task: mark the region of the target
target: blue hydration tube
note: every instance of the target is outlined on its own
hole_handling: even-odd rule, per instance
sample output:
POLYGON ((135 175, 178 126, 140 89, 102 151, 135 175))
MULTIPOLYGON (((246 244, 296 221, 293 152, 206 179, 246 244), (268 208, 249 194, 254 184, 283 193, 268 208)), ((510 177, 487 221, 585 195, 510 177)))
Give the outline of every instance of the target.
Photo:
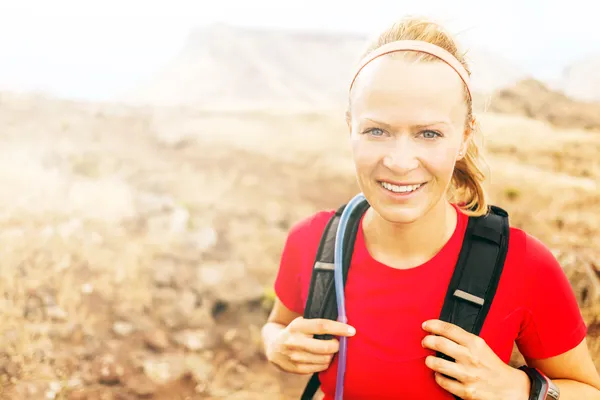
MULTIPOLYGON (((338 229, 336 233, 334 252, 334 280, 338 313, 338 322, 347 323, 347 319, 345 307, 343 273, 343 245, 344 235, 349 218, 358 204, 365 200, 365 196, 361 192, 348 202, 340 218, 338 229)), ((340 340, 340 347, 338 355, 338 364, 336 384, 335 400, 343 400, 343 388, 346 365, 347 343, 347 337, 341 335, 340 340)))

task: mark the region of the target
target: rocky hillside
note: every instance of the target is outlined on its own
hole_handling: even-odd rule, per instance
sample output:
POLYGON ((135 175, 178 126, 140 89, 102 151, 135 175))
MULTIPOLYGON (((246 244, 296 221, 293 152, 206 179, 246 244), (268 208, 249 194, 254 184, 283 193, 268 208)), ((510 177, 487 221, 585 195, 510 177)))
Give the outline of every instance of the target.
POLYGON ((495 112, 517 115, 548 122, 560 128, 576 128, 592 130, 600 130, 600 101, 594 102, 587 102, 571 98, 560 92, 552 90, 541 82, 532 79, 520 81, 515 85, 499 90, 491 96, 486 105, 487 110, 495 112))

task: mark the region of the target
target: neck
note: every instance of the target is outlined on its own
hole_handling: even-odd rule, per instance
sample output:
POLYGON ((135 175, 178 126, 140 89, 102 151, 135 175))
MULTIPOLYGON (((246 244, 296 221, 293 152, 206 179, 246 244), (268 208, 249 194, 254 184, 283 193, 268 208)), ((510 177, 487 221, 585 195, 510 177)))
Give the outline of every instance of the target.
POLYGON ((455 229, 457 221, 456 210, 443 198, 438 204, 423 216, 414 222, 405 224, 393 223, 385 220, 372 208, 367 209, 363 222, 363 228, 366 245, 372 257, 381 262, 390 266, 401 269, 407 269, 422 264, 438 253, 451 237, 455 229))

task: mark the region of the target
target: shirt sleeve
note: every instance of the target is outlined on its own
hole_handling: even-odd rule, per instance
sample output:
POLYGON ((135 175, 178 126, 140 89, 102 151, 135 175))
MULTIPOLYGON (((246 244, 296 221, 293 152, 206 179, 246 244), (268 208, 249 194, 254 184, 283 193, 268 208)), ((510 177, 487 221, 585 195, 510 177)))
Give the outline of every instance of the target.
POLYGON ((303 314, 304 306, 302 299, 301 275, 303 262, 303 252, 304 244, 310 226, 311 218, 307 218, 293 225, 289 232, 283 248, 278 272, 275 281, 274 287, 275 293, 281 302, 289 309, 299 314, 303 314))
POLYGON ((572 287, 562 267, 548 248, 536 238, 530 235, 526 235, 525 253, 523 259, 526 264, 523 269, 526 273, 525 297, 526 311, 519 336, 516 341, 519 350, 523 356, 532 359, 541 359, 559 355, 577 346, 585 337, 587 333, 587 327, 581 313, 572 287))

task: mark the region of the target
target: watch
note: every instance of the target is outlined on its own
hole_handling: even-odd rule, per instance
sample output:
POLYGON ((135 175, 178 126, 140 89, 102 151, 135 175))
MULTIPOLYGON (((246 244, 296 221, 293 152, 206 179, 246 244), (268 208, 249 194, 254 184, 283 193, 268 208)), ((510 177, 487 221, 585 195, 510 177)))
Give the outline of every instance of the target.
POLYGON ((528 367, 526 364, 518 368, 527 374, 531 382, 531 387, 529 400, 559 400, 560 394, 559 388, 546 376, 536 368, 528 367))

